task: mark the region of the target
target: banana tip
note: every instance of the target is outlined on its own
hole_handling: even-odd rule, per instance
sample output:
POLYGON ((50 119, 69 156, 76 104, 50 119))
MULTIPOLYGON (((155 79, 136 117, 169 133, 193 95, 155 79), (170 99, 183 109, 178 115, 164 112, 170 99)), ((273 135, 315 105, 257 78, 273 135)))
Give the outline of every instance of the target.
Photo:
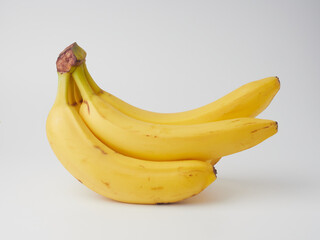
POLYGON ((213 167, 213 171, 216 176, 217 174, 218 173, 216 168, 213 166, 211 167, 213 167))
POLYGON ((280 80, 278 76, 275 76, 275 78, 277 79, 279 86, 280 84, 280 80))

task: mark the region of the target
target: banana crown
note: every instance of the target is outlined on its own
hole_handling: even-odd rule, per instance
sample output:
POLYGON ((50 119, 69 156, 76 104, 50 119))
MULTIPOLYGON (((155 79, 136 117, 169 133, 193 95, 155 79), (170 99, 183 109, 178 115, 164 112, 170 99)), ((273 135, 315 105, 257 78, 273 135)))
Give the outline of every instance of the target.
POLYGON ((72 72, 74 69, 74 67, 81 65, 85 60, 86 56, 86 52, 75 42, 69 46, 62 51, 59 55, 56 62, 57 71, 60 73, 72 72))

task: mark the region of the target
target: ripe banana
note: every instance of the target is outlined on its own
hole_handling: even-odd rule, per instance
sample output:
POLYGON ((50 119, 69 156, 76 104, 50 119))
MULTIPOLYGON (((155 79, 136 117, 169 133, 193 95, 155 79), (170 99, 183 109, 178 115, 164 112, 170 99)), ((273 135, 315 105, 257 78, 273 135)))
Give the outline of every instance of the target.
POLYGON ((78 112, 76 96, 73 95, 74 88, 70 74, 72 67, 69 67, 77 63, 67 56, 68 61, 70 66, 63 66, 65 73, 58 73, 59 78, 57 98, 49 114, 46 124, 47 137, 54 152, 63 165, 72 175, 89 188, 102 195, 117 201, 130 203, 151 204, 176 202, 190 197, 200 192, 213 182, 216 178, 213 168, 209 162, 194 160, 188 160, 164 162, 147 161, 125 156, 109 148, 97 139, 83 121, 78 112))
POLYGON ((47 119, 46 126, 48 140, 54 152, 65 168, 82 183, 99 194, 120 202, 148 204, 177 202, 195 195, 202 191, 216 179, 216 172, 213 166, 223 156, 249 148, 263 141, 277 132, 277 122, 273 121, 252 118, 266 107, 278 90, 279 84, 277 79, 265 79, 242 87, 215 102, 201 108, 177 114, 164 114, 148 112, 134 107, 101 91, 93 81, 86 69, 85 62, 86 53, 74 43, 65 49, 59 56, 57 61, 58 79, 58 91, 56 99, 47 119), (171 160, 169 161, 146 161, 151 160, 171 160))
POLYGON ((105 102, 102 98, 95 94, 88 82, 85 74, 83 64, 79 64, 73 72, 72 75, 79 89, 83 99, 79 112, 82 117, 89 128, 101 141, 118 152, 128 156, 144 159, 153 160, 168 160, 187 159, 192 158, 202 160, 215 159, 247 149, 254 146, 263 141, 277 132, 277 122, 270 120, 266 120, 251 118, 239 118, 199 124, 187 125, 171 125, 150 123, 131 118, 105 102))
POLYGON ((86 65, 84 61, 84 69, 87 80, 95 93, 118 110, 131 117, 143 121, 161 124, 195 124, 229 119, 243 117, 255 117, 263 111, 270 103, 280 88, 280 83, 278 77, 270 77, 248 83, 235 90, 223 97, 202 107, 187 111, 175 113, 157 113, 141 109, 131 105, 111 94, 101 89, 95 82, 89 73, 86 65))

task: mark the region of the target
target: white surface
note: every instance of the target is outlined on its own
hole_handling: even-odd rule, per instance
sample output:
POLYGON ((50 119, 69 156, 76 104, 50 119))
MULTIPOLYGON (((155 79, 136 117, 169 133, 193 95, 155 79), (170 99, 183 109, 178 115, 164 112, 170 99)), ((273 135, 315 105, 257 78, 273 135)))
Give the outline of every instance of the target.
POLYGON ((320 194, 319 189, 319 132, 320 20, 320 1, 76 1, 31 1, 0 1, 0 8, 0 72, 1 76, 0 101, 0 214, 0 239, 205 239, 319 239, 318 227, 320 194), (190 109, 209 103, 245 83, 269 76, 278 75, 281 81, 281 90, 270 106, 260 117, 278 120, 280 132, 255 148, 224 158, 217 166, 219 179, 199 195, 178 204, 153 206, 123 204, 104 199, 77 182, 60 164, 49 147, 45 133, 45 120, 55 98, 57 82, 55 60, 61 50, 75 41, 86 50, 88 67, 95 79, 104 89, 137 106, 154 111, 172 112, 190 109))

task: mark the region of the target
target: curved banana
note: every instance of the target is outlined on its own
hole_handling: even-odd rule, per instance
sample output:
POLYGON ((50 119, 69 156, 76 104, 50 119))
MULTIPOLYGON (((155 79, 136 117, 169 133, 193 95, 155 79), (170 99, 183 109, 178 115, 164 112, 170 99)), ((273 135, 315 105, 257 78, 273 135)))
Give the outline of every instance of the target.
POLYGON ((104 196, 117 201, 129 203, 152 204, 176 202, 190 197, 199 193, 216 179, 214 169, 211 164, 203 161, 191 160, 164 162, 157 162, 140 160, 122 155, 109 148, 98 140, 88 128, 79 115, 77 109, 75 100, 70 92, 73 91, 69 73, 59 74, 59 84, 57 97, 47 119, 46 125, 47 137, 54 152, 65 168, 76 178, 82 183, 92 190, 104 196))
POLYGON ((102 99, 130 117, 143 121, 161 124, 195 124, 229 119, 243 117, 255 117, 263 111, 270 103, 280 88, 280 82, 278 77, 270 77, 248 83, 217 100, 202 107, 187 111, 175 113, 157 113, 141 109, 131 105, 111 94, 101 89, 95 82, 88 71, 85 62, 84 64, 85 74, 90 85, 96 94, 102 98, 102 99))
POLYGON ((256 145, 271 136, 277 132, 277 124, 275 121, 250 118, 239 118, 199 124, 187 125, 170 125, 149 123, 132 118, 108 104, 100 97, 96 95, 88 83, 83 68, 83 64, 76 67, 72 75, 79 89, 83 99, 83 102, 79 110, 80 114, 91 131, 103 142, 117 151, 125 155, 143 159, 154 160, 172 160, 193 158, 202 160, 215 159, 247 149, 256 145))

